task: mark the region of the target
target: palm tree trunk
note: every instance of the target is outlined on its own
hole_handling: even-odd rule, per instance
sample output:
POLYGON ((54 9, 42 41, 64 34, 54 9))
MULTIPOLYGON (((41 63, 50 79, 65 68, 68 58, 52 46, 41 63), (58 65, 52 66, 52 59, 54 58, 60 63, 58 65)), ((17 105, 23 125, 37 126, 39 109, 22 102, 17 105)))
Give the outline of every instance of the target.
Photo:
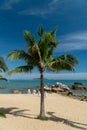
POLYGON ((44 79, 43 72, 40 72, 40 76, 41 84, 40 88, 41 92, 41 96, 40 107, 40 115, 41 117, 45 117, 45 113, 44 100, 44 79))

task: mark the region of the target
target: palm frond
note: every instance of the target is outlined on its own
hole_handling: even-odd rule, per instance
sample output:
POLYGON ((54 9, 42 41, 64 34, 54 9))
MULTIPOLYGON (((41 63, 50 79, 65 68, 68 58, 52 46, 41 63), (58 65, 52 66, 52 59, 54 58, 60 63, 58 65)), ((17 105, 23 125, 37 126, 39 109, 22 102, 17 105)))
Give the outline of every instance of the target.
POLYGON ((61 59, 62 60, 67 61, 73 65, 78 64, 78 61, 76 57, 70 54, 65 55, 67 54, 63 55, 62 55, 57 58, 57 59, 61 59))
POLYGON ((41 38, 39 41, 38 45, 40 49, 41 57, 43 62, 45 60, 48 54, 48 42, 45 41, 45 39, 41 38))
POLYGON ((31 52, 31 49, 34 44, 35 44, 35 40, 33 35, 28 31, 25 31, 24 33, 24 37, 27 43, 27 48, 26 48, 28 52, 31 52))
POLYGON ((52 42, 51 41, 50 46, 48 50, 48 53, 47 57, 49 57, 53 55, 54 51, 54 49, 60 44, 59 40, 58 42, 52 42))
POLYGON ((41 36, 43 35, 44 31, 43 27, 41 25, 38 30, 38 35, 41 36))
POLYGON ((0 76, 0 80, 2 80, 9 81, 1 75, 0 76))
POLYGON ((29 59, 30 61, 32 59, 31 55, 30 55, 24 51, 22 50, 16 50, 11 52, 10 52, 7 57, 8 59, 12 60, 23 59, 25 62, 29 63, 29 59))
POLYGON ((38 62, 41 61, 41 55, 39 47, 36 43, 32 48, 33 54, 32 52, 33 58, 35 58, 33 57, 37 58, 38 62))
POLYGON ((8 69, 8 68, 3 58, 3 57, 0 56, 0 69, 1 73, 2 71, 6 72, 8 69))
POLYGON ((57 26, 55 27, 54 28, 51 32, 51 36, 52 34, 54 36, 58 28, 57 26))
POLYGON ((48 70, 58 71, 65 70, 74 71, 75 70, 74 66, 79 63, 78 62, 77 60, 74 56, 70 55, 63 55, 58 57, 57 58, 52 60, 47 66, 48 70))
POLYGON ((8 72, 8 75, 15 73, 22 72, 31 72, 33 68, 33 66, 25 65, 27 66, 20 66, 15 68, 8 72))
MULTIPOLYGON (((59 42, 60 41, 55 41, 55 38, 52 32, 48 32, 46 33, 47 32, 43 33, 43 34, 40 39, 38 43, 38 45, 40 49, 42 60, 45 61, 51 57, 54 51, 54 47, 55 48, 58 46, 59 42)), ((53 32, 55 33, 54 29, 53 32)))

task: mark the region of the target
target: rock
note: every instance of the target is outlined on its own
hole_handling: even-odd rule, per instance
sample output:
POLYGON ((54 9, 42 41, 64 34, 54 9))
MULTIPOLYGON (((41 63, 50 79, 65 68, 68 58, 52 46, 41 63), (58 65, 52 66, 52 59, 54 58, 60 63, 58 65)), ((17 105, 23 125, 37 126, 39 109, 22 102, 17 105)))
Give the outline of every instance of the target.
POLYGON ((58 91, 58 89, 56 88, 52 88, 52 92, 57 93, 58 91))
POLYGON ((87 101, 87 96, 83 95, 84 96, 81 96, 80 100, 83 101, 87 101))
POLYGON ((49 92, 47 93, 51 93, 51 87, 45 86, 44 87, 44 91, 49 92))
POLYGON ((72 86, 72 89, 77 90, 84 90, 84 86, 83 88, 84 85, 81 83, 79 83, 75 82, 72 86))
POLYGON ((83 85, 83 84, 78 82, 74 82, 74 84, 76 84, 83 85))
POLYGON ((67 85, 57 82, 55 85, 55 87, 59 89, 59 90, 66 91, 70 91, 70 89, 67 85))
POLYGON ((73 94, 70 90, 67 94, 67 96, 73 96, 73 94))
POLYGON ((21 94, 22 92, 18 90, 13 90, 12 93, 15 94, 21 94))
POLYGON ((87 90, 87 88, 86 87, 82 87, 85 89, 83 90, 87 90))

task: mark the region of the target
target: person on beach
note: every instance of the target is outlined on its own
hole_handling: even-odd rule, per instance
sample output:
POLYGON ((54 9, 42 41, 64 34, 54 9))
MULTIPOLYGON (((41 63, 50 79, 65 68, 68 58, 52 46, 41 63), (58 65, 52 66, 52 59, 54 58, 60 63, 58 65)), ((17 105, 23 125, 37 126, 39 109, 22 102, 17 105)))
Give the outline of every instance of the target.
POLYGON ((31 94, 31 91, 32 90, 28 89, 28 94, 31 94))
POLYGON ((36 94, 36 90, 34 88, 33 93, 34 96, 36 94))

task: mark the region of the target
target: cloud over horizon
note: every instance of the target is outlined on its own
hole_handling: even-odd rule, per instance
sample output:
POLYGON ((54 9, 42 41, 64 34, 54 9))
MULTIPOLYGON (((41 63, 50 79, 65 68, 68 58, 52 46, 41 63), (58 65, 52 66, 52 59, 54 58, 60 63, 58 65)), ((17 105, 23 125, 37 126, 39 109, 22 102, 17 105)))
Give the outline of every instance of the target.
MULTIPOLYGON (((87 79, 87 72, 73 72, 69 73, 44 73, 44 78, 51 79, 55 79, 53 80, 57 79, 62 80, 64 79, 67 80, 71 79, 69 80, 73 80, 77 79, 75 80, 83 79, 87 79)), ((7 75, 3 74, 3 76, 7 78, 9 80, 14 79, 19 80, 22 79, 20 80, 25 80, 37 78, 41 77, 40 76, 40 74, 38 73, 33 72, 35 73, 19 73, 15 74, 17 73, 11 75, 7 75)))
POLYGON ((57 52, 57 50, 60 51, 65 51, 65 52, 69 51, 82 50, 87 50, 87 31, 83 31, 81 32, 77 32, 69 34, 67 34, 63 36, 60 37, 61 41, 61 43, 59 47, 54 51, 57 52))

